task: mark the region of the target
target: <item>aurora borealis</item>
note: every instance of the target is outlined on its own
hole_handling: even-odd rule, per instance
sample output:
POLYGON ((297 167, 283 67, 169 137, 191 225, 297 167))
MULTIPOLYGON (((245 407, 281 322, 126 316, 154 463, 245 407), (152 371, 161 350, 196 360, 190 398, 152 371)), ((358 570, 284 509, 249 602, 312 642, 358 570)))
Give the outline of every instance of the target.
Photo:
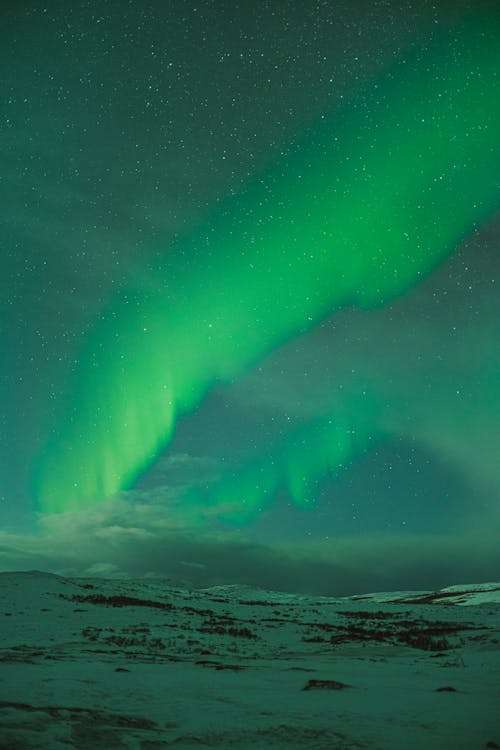
MULTIPOLYGON (((350 7, 308 4, 297 32, 298 12, 287 3, 263 6, 246 26, 234 24, 241 9, 225 4, 146 4, 143 11, 96 3, 67 12, 62 6, 42 12, 29 3, 10 11, 4 32, 19 63, 18 99, 11 95, 6 166, 9 183, 2 341, 5 370, 1 392, 6 443, 2 450, 2 508, 18 549, 23 532, 30 552, 72 525, 92 527, 92 538, 105 539, 119 527, 121 540, 152 538, 152 550, 175 531, 200 539, 192 569, 216 570, 214 545, 267 544, 273 556, 286 545, 321 544, 321 560, 353 543, 356 571, 383 533, 399 548, 402 533, 417 569, 433 544, 460 550, 461 533, 480 534, 498 520, 497 423, 499 357, 494 324, 497 318, 499 125, 498 18, 494 3, 424 4, 417 12, 400 3, 384 3, 358 19, 350 7), (51 62, 50 38, 69 39, 80 56, 64 71, 51 62), (24 50, 32 30, 41 54, 34 68, 24 50), (37 87, 42 72, 50 88, 37 87), (32 179, 28 202, 24 185, 32 179)), ((139 553, 120 551, 119 569, 139 553)), ((409 585, 419 581, 408 566, 409 585)))

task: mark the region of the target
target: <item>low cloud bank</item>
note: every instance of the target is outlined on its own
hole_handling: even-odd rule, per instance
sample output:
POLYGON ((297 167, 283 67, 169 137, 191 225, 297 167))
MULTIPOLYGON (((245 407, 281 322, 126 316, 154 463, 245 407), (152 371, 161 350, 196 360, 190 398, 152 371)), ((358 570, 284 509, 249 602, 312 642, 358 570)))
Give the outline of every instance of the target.
POLYGON ((245 538, 242 532, 216 534, 172 524, 165 508, 147 504, 135 505, 126 500, 116 500, 84 512, 45 517, 39 520, 37 528, 27 534, 0 533, 0 571, 38 569, 63 575, 109 577, 166 577, 197 586, 238 583, 291 592, 333 595, 412 589, 433 589, 452 584, 500 579, 500 553, 497 534, 498 518, 477 519, 464 534, 451 536, 382 534, 339 538, 300 544, 261 545, 245 538))

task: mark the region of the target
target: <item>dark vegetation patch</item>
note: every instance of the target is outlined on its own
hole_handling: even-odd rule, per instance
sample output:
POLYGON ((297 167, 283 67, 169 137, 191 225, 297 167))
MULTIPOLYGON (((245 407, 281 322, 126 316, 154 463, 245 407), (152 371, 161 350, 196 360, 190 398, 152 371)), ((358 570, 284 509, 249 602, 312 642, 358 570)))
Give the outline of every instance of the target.
POLYGON ((371 595, 355 595, 357 596, 353 596, 349 597, 351 601, 358 601, 365 600, 369 600, 371 599, 371 595))
MULTIPOLYGON (((114 634, 101 637, 103 629, 89 626, 82 630, 82 636, 90 641, 104 643, 114 646, 118 646, 122 648, 139 647, 148 651, 152 651, 165 650, 166 646, 160 638, 153 638, 147 636, 150 632, 149 628, 140 627, 136 628, 124 628, 125 635, 120 635, 114 634)), ((113 630, 109 628, 105 630, 113 630)))
POLYGON ((353 624, 346 626, 343 633, 331 636, 330 641, 333 645, 348 641, 371 641, 393 643, 402 643, 414 648, 429 651, 442 651, 451 649, 455 646, 447 640, 446 635, 454 635, 467 627, 453 623, 425 622, 417 623, 413 621, 404 621, 385 628, 372 628, 365 626, 353 624))
POLYGON ((406 613, 398 613, 394 622, 392 613, 378 612, 374 613, 358 612, 354 613, 348 612, 347 616, 361 620, 361 622, 350 622, 346 625, 340 624, 307 622, 303 624, 310 629, 302 638, 302 642, 320 643, 327 640, 317 633, 318 630, 330 635, 329 642, 334 645, 350 642, 376 642, 393 644, 404 644, 421 650, 442 652, 456 647, 458 644, 449 640, 449 637, 456 637, 459 632, 470 629, 477 629, 478 626, 468 623, 455 623, 451 622, 401 619, 406 613), (384 624, 383 628, 375 623, 369 623, 372 619, 384 624))
POLYGON ((157 730, 158 726, 155 722, 144 717, 131 716, 119 714, 115 714, 95 709, 90 709, 79 707, 55 706, 34 706, 29 704, 5 701, 0 701, 0 709, 14 709, 27 712, 42 712, 46 713, 56 720, 63 720, 79 718, 83 716, 99 723, 105 722, 109 726, 130 728, 131 729, 142 729, 157 730))
POLYGON ((317 629, 326 632, 330 632, 338 630, 344 630, 345 626, 337 624, 327 623, 304 622, 302 625, 308 627, 317 629))
POLYGON ((194 614, 205 617, 215 616, 214 610, 210 609, 201 609, 189 606, 181 606, 177 608, 190 614, 194 614))
POLYGON ((414 648, 427 651, 436 651, 449 650, 455 646, 445 638, 433 637, 427 630, 410 630, 398 634, 397 637, 398 641, 414 648))
POLYGON ((208 619, 203 622, 203 626, 207 627, 221 625, 225 626, 228 625, 233 625, 237 620, 237 619, 227 615, 220 615, 218 616, 212 616, 208 619))
POLYGON ((69 596, 62 594, 58 594, 59 598, 74 602, 85 603, 115 607, 123 607, 132 606, 149 607, 164 610, 171 610, 175 608, 172 604, 120 595, 110 596, 106 596, 97 594, 93 595, 73 595, 69 596))
MULTIPOLYGON (((393 600, 398 603, 403 604, 431 604, 452 598, 463 597, 476 592, 469 590, 459 590, 461 591, 445 592, 433 592, 428 594, 417 596, 414 598, 409 597, 407 600, 393 600)), ((500 586, 487 590, 490 591, 500 591, 500 586)))
POLYGON ((5 651, 0 654, 0 662, 24 663, 28 664, 35 663, 35 660, 41 658, 48 658, 45 650, 37 649, 31 646, 22 644, 14 646, 9 650, 5 651))
MULTIPOLYGON (((247 727, 235 729, 200 731, 196 733, 179 734, 172 743, 168 743, 168 747, 232 748, 249 747, 270 750, 285 750, 291 747, 301 747, 314 749, 323 748, 342 750, 352 750, 366 747, 354 739, 328 729, 313 727, 306 727, 294 724, 278 724, 254 729, 247 727)), ((146 745, 143 750, 148 750, 146 745)))
POLYGON ((233 637, 251 639, 256 639, 259 637, 248 628, 244 627, 239 628, 235 627, 225 627, 221 625, 213 625, 209 626, 204 626, 197 628, 198 632, 221 635, 228 635, 233 637))
POLYGON ((88 626, 82 630, 82 636, 87 639, 93 641, 97 641, 99 638, 103 628, 91 627, 93 626, 88 626))
POLYGON ((103 639, 105 643, 127 648, 130 647, 139 647, 144 648, 149 651, 164 650, 166 647, 163 641, 159 638, 148 638, 145 636, 138 638, 131 636, 112 635, 103 639))
MULTIPOLYGON (((151 630, 147 623, 140 623, 136 625, 127 626, 123 628, 123 632, 132 633, 141 633, 150 634, 151 630)), ((109 629, 112 630, 114 629, 109 629)))
POLYGON ((345 617, 367 620, 391 620, 406 617, 410 617, 410 612, 408 611, 400 613, 396 612, 392 612, 376 611, 372 612, 362 611, 338 611, 336 613, 345 617))
POLYGON ((327 642, 327 640, 325 637, 321 636, 317 636, 307 637, 303 637, 302 640, 304 642, 318 643, 327 642))
POLYGON ((480 634, 478 635, 469 637, 469 640, 482 643, 484 642, 499 643, 498 639, 492 638, 490 634, 480 634))

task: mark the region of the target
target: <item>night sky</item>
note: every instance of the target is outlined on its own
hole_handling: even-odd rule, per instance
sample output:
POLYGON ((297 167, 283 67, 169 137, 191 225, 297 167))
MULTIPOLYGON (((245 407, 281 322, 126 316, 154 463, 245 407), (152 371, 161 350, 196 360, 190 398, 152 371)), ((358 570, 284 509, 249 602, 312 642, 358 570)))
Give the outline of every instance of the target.
POLYGON ((203 584, 234 582, 321 593, 433 587, 500 577, 500 456, 499 237, 500 91, 498 49, 500 10, 497 1, 409 2, 183 2, 21 2, 3 2, 0 13, 2 194, 0 312, 0 570, 38 568, 66 574, 170 577, 203 584))

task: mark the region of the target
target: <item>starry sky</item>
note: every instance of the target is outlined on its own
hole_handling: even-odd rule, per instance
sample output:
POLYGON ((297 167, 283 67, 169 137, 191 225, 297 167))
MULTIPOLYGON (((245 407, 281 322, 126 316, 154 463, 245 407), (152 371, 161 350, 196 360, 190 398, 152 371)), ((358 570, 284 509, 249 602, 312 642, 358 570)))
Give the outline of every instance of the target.
POLYGON ((498 50, 500 8, 490 0, 345 2, 108 1, 34 3, 2 3, 0 53, 2 70, 0 184, 2 194, 0 312, 0 569, 39 568, 69 574, 172 577, 201 585, 233 582, 320 593, 435 587, 499 577, 500 415, 498 129, 500 124, 498 50))

